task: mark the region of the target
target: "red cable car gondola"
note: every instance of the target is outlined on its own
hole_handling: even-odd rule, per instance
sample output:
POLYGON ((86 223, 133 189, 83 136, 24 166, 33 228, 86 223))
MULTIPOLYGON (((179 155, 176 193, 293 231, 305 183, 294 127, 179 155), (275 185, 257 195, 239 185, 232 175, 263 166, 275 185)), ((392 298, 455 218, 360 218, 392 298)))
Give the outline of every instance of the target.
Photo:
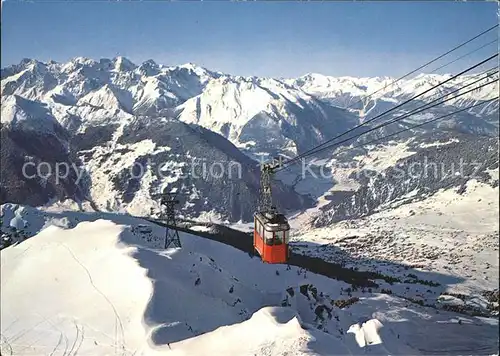
POLYGON ((254 216, 254 247, 261 257, 263 262, 272 263, 287 263, 289 252, 288 246, 289 242, 289 233, 290 227, 286 218, 284 215, 272 212, 257 212, 254 216))

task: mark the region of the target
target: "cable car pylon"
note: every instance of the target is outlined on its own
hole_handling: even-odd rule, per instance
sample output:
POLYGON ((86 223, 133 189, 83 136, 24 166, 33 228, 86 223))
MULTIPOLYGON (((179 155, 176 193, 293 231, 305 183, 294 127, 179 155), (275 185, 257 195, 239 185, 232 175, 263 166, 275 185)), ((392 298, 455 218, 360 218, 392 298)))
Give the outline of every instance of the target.
POLYGON ((171 246, 180 248, 181 246, 180 238, 178 232, 176 228, 175 211, 175 205, 179 203, 179 200, 176 199, 176 192, 170 192, 168 193, 164 191, 162 197, 161 201, 161 205, 165 206, 166 208, 165 222, 166 224, 165 243, 164 248, 166 249, 171 246))

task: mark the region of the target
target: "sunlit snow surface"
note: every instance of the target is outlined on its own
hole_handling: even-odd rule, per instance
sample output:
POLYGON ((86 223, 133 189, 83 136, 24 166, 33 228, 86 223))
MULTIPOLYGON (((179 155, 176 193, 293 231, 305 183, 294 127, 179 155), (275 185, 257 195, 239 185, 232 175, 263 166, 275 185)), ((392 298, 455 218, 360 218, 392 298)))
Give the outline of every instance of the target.
POLYGON ((165 353, 180 355, 280 355, 411 354, 490 354, 498 352, 497 320, 466 316, 419 306, 397 297, 374 293, 359 294, 360 300, 349 307, 341 309, 332 306, 332 317, 321 321, 313 311, 321 302, 347 298, 345 283, 280 265, 268 265, 226 245, 181 233, 182 249, 161 250, 164 230, 153 224, 151 237, 134 231, 135 225, 148 223, 131 217, 108 214, 63 213, 47 212, 6 204, 1 207, 5 222, 21 216, 28 229, 46 228, 30 239, 1 251, 1 312, 2 354, 25 355, 150 355, 165 353), (320 296, 316 299, 299 292, 298 287, 305 284, 315 285, 320 296), (285 297, 289 302, 287 307, 280 307, 285 297), (286 290, 291 287, 295 291, 293 297, 286 290))

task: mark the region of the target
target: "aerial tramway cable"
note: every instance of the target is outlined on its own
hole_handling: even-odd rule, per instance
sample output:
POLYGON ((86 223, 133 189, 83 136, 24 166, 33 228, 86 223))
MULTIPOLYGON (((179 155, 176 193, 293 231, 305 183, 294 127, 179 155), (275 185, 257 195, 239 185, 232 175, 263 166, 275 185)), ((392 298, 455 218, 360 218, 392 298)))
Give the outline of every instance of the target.
MULTIPOLYGON (((268 176, 269 180, 268 184, 263 184, 261 176, 261 204, 264 196, 264 198, 268 197, 263 207, 259 206, 259 212, 256 212, 254 220, 255 225, 253 243, 254 249, 258 251, 261 256, 263 261, 270 263, 283 263, 288 260, 289 254, 287 233, 290 228, 288 222, 283 214, 278 214, 269 206, 272 203, 270 185, 271 175, 279 170, 287 168, 284 164, 288 165, 307 155, 313 154, 319 152, 320 148, 366 124, 385 115, 465 73, 470 71, 498 56, 498 52, 497 54, 471 67, 427 90, 373 118, 347 131, 284 163, 280 159, 278 166, 273 162, 262 165, 262 174, 268 176)), ((436 106, 465 94, 473 90, 476 90, 492 83, 487 83, 460 94, 456 96, 442 101, 434 105, 429 105, 438 100, 487 78, 497 73, 497 71, 475 81, 440 98, 424 105, 411 112, 410 116, 436 106)), ((392 82, 389 86, 394 84, 454 51, 464 46, 472 41, 499 26, 495 25, 472 38, 468 40, 392 82)), ((387 136, 386 138, 413 128, 419 127, 429 123, 485 103, 481 103, 423 123, 387 136)), ((402 116, 364 132, 347 140, 363 135, 369 132, 402 119, 406 116, 402 116)), ((382 88, 361 99, 360 102, 387 88, 388 84, 382 88)), ((321 150, 327 149, 339 143, 331 144, 321 150)), ((448 63, 456 62, 457 60, 448 63)))
MULTIPOLYGON (((482 36, 491 31, 500 25, 497 24, 485 30, 473 37, 468 40, 461 43, 453 48, 413 70, 396 79, 390 83, 360 99, 353 104, 349 105, 345 109, 351 108, 355 105, 362 102, 375 94, 392 86, 400 81, 405 78, 411 75, 433 63, 464 46, 470 43, 476 39, 482 36)), ((457 59, 444 64, 444 65, 434 70, 432 73, 446 66, 455 62, 460 59, 485 47, 485 45, 470 52, 457 59)), ((498 40, 495 40, 487 44, 488 45, 498 40)))
POLYGON ((495 54, 480 62, 441 82, 434 86, 397 105, 374 117, 332 138, 316 146, 294 158, 288 160, 282 163, 286 165, 294 162, 309 155, 316 153, 316 150, 330 143, 335 140, 348 134, 359 128, 364 126, 369 123, 384 116, 393 111, 411 102, 427 93, 460 76, 488 62, 497 57, 498 57, 498 53, 495 54))
POLYGON ((475 49, 470 51, 459 57, 454 60, 444 64, 439 67, 435 69, 431 72, 428 74, 432 74, 438 71, 439 70, 444 68, 451 64, 452 64, 480 50, 494 43, 498 42, 498 39, 495 39, 475 49))
MULTIPOLYGON (((300 158, 304 158, 310 155, 318 153, 342 144, 364 135, 368 133, 402 120, 417 114, 419 114, 429 109, 440 105, 448 101, 455 99, 464 95, 468 93, 481 88, 496 83, 492 80, 491 82, 485 83, 479 86, 475 87, 457 95, 434 104, 429 106, 429 104, 425 104, 418 108, 406 114, 397 117, 391 120, 378 125, 367 130, 347 138, 341 141, 332 143, 324 147, 316 149, 315 151, 307 155, 304 155, 300 158)), ((296 161, 288 163, 285 167, 277 169, 275 172, 278 172, 287 168, 296 161)), ((436 101, 442 99, 450 95, 451 94, 447 94, 437 99, 433 101, 436 101)), ((499 73, 497 72, 491 74, 491 75, 499 73)), ((463 89, 464 88, 460 88, 456 91, 463 89)), ((474 84, 473 82, 467 86, 474 84)), ((481 78, 482 81, 486 78, 481 78)), ((457 112, 464 111, 462 110, 457 112)))
POLYGON ((463 108, 436 118, 431 119, 426 121, 422 123, 416 124, 396 132, 372 140, 361 144, 350 147, 346 147, 344 150, 340 150, 337 154, 353 149, 363 147, 373 143, 383 141, 389 138, 410 130, 423 126, 428 124, 454 115, 471 109, 491 102, 499 99, 498 95, 497 97, 463 108))
MULTIPOLYGON (((451 49, 418 67, 393 81, 389 84, 371 93, 354 103, 345 108, 346 110, 356 104, 393 85, 405 78, 411 75, 455 51, 498 27, 498 23, 467 40, 459 44, 451 49)), ((392 111, 411 101, 433 89, 467 72, 480 66, 498 55, 498 52, 497 54, 467 69, 432 88, 404 102, 380 115, 365 122, 347 131, 342 134, 324 142, 321 144, 307 151, 296 157, 282 163, 282 165, 288 164, 300 159, 305 155, 342 136, 392 111)), ((466 56, 479 50, 496 41, 495 40, 467 53, 459 58, 449 62, 434 70, 434 72, 466 56)))

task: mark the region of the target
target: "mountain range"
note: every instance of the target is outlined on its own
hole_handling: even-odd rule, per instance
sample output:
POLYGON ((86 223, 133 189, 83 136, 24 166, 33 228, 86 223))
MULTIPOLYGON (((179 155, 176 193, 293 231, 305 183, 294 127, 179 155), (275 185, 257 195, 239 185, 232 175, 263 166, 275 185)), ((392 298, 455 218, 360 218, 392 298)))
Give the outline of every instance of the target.
MULTIPOLYGON (((422 74, 389 87, 394 78, 369 78, 335 77, 312 74, 293 79, 242 77, 209 70, 190 63, 177 66, 165 66, 150 60, 138 65, 123 57, 95 60, 79 57, 66 63, 48 62, 27 59, 1 70, 2 109, 2 162, 1 201, 35 205, 47 204, 56 199, 72 198, 78 201, 91 200, 95 209, 130 212, 141 216, 159 209, 157 196, 167 187, 176 187, 181 194, 182 211, 187 216, 210 212, 214 216, 233 221, 249 221, 258 203, 259 178, 258 161, 278 154, 293 157, 448 79, 451 75, 422 74), (21 168, 27 161, 36 164, 47 161, 53 171, 57 162, 64 162, 79 168, 83 173, 80 180, 76 174, 69 174, 61 185, 52 178, 29 180, 20 176, 21 168), (241 167, 241 177, 236 178, 185 175, 194 161, 208 164, 233 162, 241 167), (140 178, 133 178, 130 172, 138 162, 147 169, 140 178), (159 166, 165 167, 166 174, 160 174, 159 166), (378 90, 377 94, 365 99, 367 95, 378 90)), ((421 129, 408 132, 401 140, 419 133, 428 133, 437 128, 462 135, 494 136, 498 134, 498 100, 472 110, 466 111, 421 129)), ((499 84, 491 75, 477 85, 489 81, 493 83, 443 105, 371 133, 358 141, 376 138, 415 123, 492 99, 498 94, 499 84)), ((275 182, 274 188, 279 208, 289 211, 304 209, 313 205, 310 192, 299 192, 282 180, 275 182)), ((479 73, 455 78, 409 105, 394 111, 380 121, 387 120, 433 100, 479 78, 479 73)))

